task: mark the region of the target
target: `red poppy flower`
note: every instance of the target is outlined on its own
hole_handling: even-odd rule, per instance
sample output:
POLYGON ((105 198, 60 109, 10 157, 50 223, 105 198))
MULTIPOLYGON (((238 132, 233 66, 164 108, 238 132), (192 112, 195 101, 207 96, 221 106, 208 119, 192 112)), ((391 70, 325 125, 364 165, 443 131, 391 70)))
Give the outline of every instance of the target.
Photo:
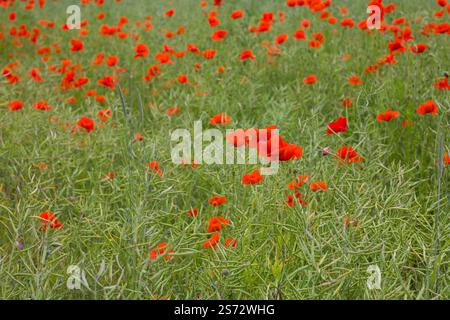
POLYGON ((325 181, 313 181, 315 182, 311 182, 310 187, 311 190, 313 191, 317 191, 324 190, 322 191, 328 190, 328 189, 327 185, 325 181))
POLYGON ((49 104, 45 101, 43 101, 41 100, 34 104, 33 103, 33 108, 34 108, 38 110, 45 111, 50 110, 54 107, 47 105, 49 104))
POLYGON ((225 113, 219 113, 221 114, 214 115, 209 121, 211 125, 217 124, 221 125, 225 125, 231 122, 231 117, 225 113))
POLYGON ((140 132, 136 132, 138 133, 135 133, 134 137, 134 141, 140 142, 144 141, 144 137, 140 132))
POLYGON ((289 207, 291 207, 295 206, 294 197, 291 195, 287 195, 288 199, 284 201, 289 207))
POLYGON ((203 247, 208 248, 216 248, 216 247, 219 242, 220 237, 220 233, 219 232, 215 232, 208 240, 203 243, 203 247))
POLYGON ((164 259, 165 261, 169 261, 173 258, 172 253, 173 255, 174 251, 168 247, 168 243, 164 242, 158 244, 156 248, 152 249, 148 254, 150 259, 154 261, 157 260, 159 256, 163 256, 164 254, 164 259))
POLYGON ((249 59, 253 60, 255 59, 255 55, 254 57, 252 50, 243 50, 240 55, 240 60, 245 60, 249 59))
POLYGON ((190 209, 187 213, 189 216, 196 217, 198 216, 198 209, 196 208, 192 208, 194 209, 190 209))
POLYGON ((303 80, 304 83, 307 84, 313 84, 317 82, 317 76, 315 75, 310 75, 306 77, 303 80))
POLYGON ((414 46, 410 46, 412 47, 410 49, 413 53, 418 54, 425 52, 428 47, 428 45, 426 44, 422 44, 420 43, 414 46))
POLYGON ((44 231, 46 230, 48 226, 52 229, 61 229, 63 225, 63 224, 58 221, 53 212, 45 211, 46 212, 42 212, 38 217, 42 220, 42 227, 44 231))
POLYGON ((337 154, 337 158, 344 161, 346 163, 354 163, 363 161, 362 156, 361 158, 353 148, 348 146, 344 146, 344 147, 338 149, 337 154))
POLYGON ((100 117, 102 121, 107 121, 112 114, 112 113, 109 107, 108 107, 103 110, 99 110, 98 112, 98 116, 100 117))
POLYGON ((229 220, 220 216, 216 216, 208 220, 208 232, 211 232, 220 231, 223 227, 228 225, 229 224, 229 220))
POLYGON ((306 39, 305 31, 301 29, 299 29, 295 31, 293 37, 298 40, 302 40, 306 39))
POLYGON ((351 106, 352 104, 352 99, 348 98, 346 98, 342 100, 342 104, 344 108, 347 108, 351 106))
POLYGON ((227 198, 225 197, 219 196, 215 196, 211 198, 210 197, 209 202, 210 204, 215 207, 219 206, 227 202, 227 198))
POLYGON ((104 60, 105 54, 103 53, 99 53, 95 56, 97 57, 90 63, 93 65, 101 65, 103 62, 103 58, 104 60))
POLYGON ((439 112, 438 107, 434 101, 432 100, 428 100, 428 101, 420 105, 420 107, 416 109, 416 112, 421 115, 423 115, 430 114, 434 116, 439 112))
POLYGON ((75 52, 82 51, 84 47, 84 45, 82 41, 81 40, 71 39, 70 41, 71 45, 71 49, 70 50, 75 52))
POLYGON ((188 81, 188 77, 185 75, 180 75, 177 77, 177 81, 182 84, 186 84, 188 81))
POLYGON ((344 117, 339 117, 336 121, 332 122, 329 123, 327 127, 326 134, 328 135, 332 135, 336 133, 342 132, 346 132, 347 130, 347 119, 344 117))
POLYGON ((289 207, 292 207, 296 205, 295 199, 298 201, 301 206, 306 206, 308 203, 304 200, 301 197, 300 191, 295 194, 295 198, 291 195, 287 195, 288 199, 284 201, 289 207))
POLYGON ((241 10, 236 10, 232 12, 230 16, 233 19, 238 19, 244 17, 244 12, 241 10))
POLYGON ((443 164, 446 165, 450 165, 450 156, 448 152, 445 152, 443 155, 443 164))
POLYGON ((84 128, 88 133, 94 130, 95 125, 94 122, 91 118, 87 117, 81 117, 77 123, 78 126, 84 128))
POLYGON ((349 84, 354 85, 362 85, 364 83, 358 76, 354 75, 348 78, 348 80, 349 84))
POLYGON ((170 17, 171 17, 175 14, 175 10, 174 9, 170 9, 165 12, 165 16, 170 17))
POLYGON ((288 35, 286 34, 281 34, 276 37, 275 42, 279 45, 287 41, 288 39, 288 35))
POLYGON ((159 162, 155 161, 150 161, 152 162, 147 163, 147 171, 153 171, 159 175, 161 178, 163 175, 162 169, 161 171, 160 168, 159 162))
POLYGON ((225 242, 225 246, 228 247, 235 248, 237 245, 237 239, 233 238, 227 238, 225 242))
POLYGON ((392 120, 392 119, 396 119, 400 114, 401 113, 397 111, 393 111, 389 108, 383 113, 380 112, 377 116, 376 120, 379 122, 384 122, 382 121, 388 122, 392 120))
POLYGON ((116 88, 115 87, 115 83, 116 81, 114 77, 112 76, 105 76, 105 77, 97 81, 98 84, 105 87, 112 89, 116 88))
POLYGON ((166 115, 170 117, 180 112, 180 108, 178 107, 171 107, 166 110, 166 115))
POLYGON ((80 78, 76 79, 76 80, 74 84, 75 88, 80 88, 84 85, 90 82, 89 78, 81 77, 83 78, 80 78))
POLYGON ((119 59, 118 57, 113 55, 114 56, 108 56, 106 61, 106 65, 110 67, 112 67, 116 65, 118 63, 119 59))
POLYGON ((18 100, 14 100, 9 102, 9 110, 13 111, 17 111, 23 108, 24 107, 24 103, 22 101, 18 100))
POLYGON ((435 81, 434 87, 439 90, 449 90, 450 88, 449 77, 447 74, 442 78, 435 81))
POLYGON ((254 170, 252 173, 248 174, 244 174, 242 180, 242 184, 246 185, 251 184, 256 184, 260 183, 263 179, 263 177, 260 173, 259 170, 254 170))
MULTIPOLYGON (((159 60, 159 64, 171 64, 174 62, 170 59, 170 55, 169 54, 165 52, 160 52, 162 53, 158 53, 155 55, 155 59, 159 60)), ((159 74, 159 69, 158 72, 159 74)))
POLYGON ((218 30, 214 31, 211 37, 212 40, 216 41, 220 41, 224 39, 228 34, 228 31, 226 30, 218 30))
POLYGON ((348 18, 346 18, 342 20, 340 24, 342 25, 340 26, 346 27, 353 28, 355 24, 355 23, 352 19, 348 18))
POLYGON ((40 75, 39 69, 35 68, 32 68, 30 71, 30 75, 32 79, 36 82, 43 82, 44 80, 40 75))
POLYGON ((334 24, 339 20, 335 17, 332 16, 328 18, 328 23, 333 24, 334 24))
POLYGON ((211 28, 216 27, 220 25, 220 23, 219 19, 215 16, 209 16, 208 18, 208 22, 211 28))
POLYGON ((292 180, 288 185, 288 188, 294 191, 301 187, 304 184, 302 183, 307 183, 309 179, 309 177, 305 175, 298 175, 296 179, 292 180))
POLYGON ((212 59, 214 58, 216 54, 216 50, 210 49, 211 50, 206 50, 203 52, 203 56, 207 59, 210 60, 208 59, 212 59))
POLYGON ((302 157, 302 152, 303 152, 301 147, 294 144, 287 144, 280 148, 279 155, 279 160, 282 161, 287 161, 295 159, 298 159, 302 157))
POLYGON ((142 57, 147 57, 149 54, 149 50, 148 46, 142 43, 140 43, 135 46, 135 52, 136 52, 134 56, 135 59, 142 57))
POLYGON ((300 26, 304 28, 308 28, 310 27, 310 23, 308 19, 303 19, 301 23, 300 22, 300 26))

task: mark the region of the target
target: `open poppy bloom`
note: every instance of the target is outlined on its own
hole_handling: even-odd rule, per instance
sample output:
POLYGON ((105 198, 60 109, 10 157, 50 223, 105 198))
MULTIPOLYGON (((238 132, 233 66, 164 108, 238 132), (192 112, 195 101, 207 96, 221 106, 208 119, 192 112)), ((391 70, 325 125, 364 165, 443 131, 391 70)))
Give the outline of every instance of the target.
POLYGON ((279 160, 282 161, 287 161, 301 158, 302 156, 303 151, 301 147, 294 144, 285 144, 280 148, 279 153, 279 160))
POLYGON ((71 45, 71 49, 70 50, 75 52, 83 50, 84 46, 83 42, 80 40, 71 39, 70 41, 71 45))
POLYGON ((336 121, 330 122, 327 127, 326 134, 329 135, 330 135, 342 132, 346 132, 347 130, 347 119, 344 117, 339 117, 336 121))
POLYGON ((107 66, 111 67, 116 66, 117 62, 118 64, 119 58, 116 56, 108 56, 106 62, 105 62, 107 66))
POLYGON ((425 52, 428 47, 428 45, 426 44, 420 44, 420 43, 416 45, 411 47, 411 49, 410 49, 413 53, 418 54, 425 52))
POLYGON ((243 50, 240 55, 240 60, 245 60, 249 59, 253 60, 255 59, 255 55, 254 57, 252 50, 243 50))
POLYGON ((178 82, 182 84, 184 84, 188 82, 188 77, 185 75, 179 75, 177 79, 178 82))
POLYGON ((225 226, 229 224, 229 220, 220 216, 216 216, 208 220, 208 232, 212 232, 219 231, 225 226))
POLYGON ((253 173, 248 174, 244 174, 242 180, 242 184, 246 185, 249 184, 256 184, 260 183, 263 179, 263 177, 257 169, 252 172, 253 173))
POLYGON ((220 238, 220 234, 219 232, 215 232, 208 240, 203 243, 203 247, 206 248, 210 248, 214 249, 216 248, 220 238))
POLYGON ((317 82, 317 76, 313 75, 310 75, 308 76, 303 79, 303 82, 306 84, 313 84, 317 82))
POLYGON ((166 115, 170 117, 171 117, 180 112, 182 110, 178 107, 171 107, 166 110, 166 115))
POLYGON ((38 109, 36 110, 47 111, 53 109, 46 101, 42 101, 42 100, 38 102, 34 104, 33 103, 33 108, 38 109))
POLYGON ((241 10, 236 10, 232 12, 230 16, 233 19, 238 19, 244 17, 244 12, 241 10))
POLYGON ((443 78, 436 80, 434 87, 439 90, 450 90, 450 88, 449 77, 447 73, 443 78))
POLYGON ((341 22, 341 26, 346 27, 353 28, 355 24, 355 23, 352 19, 348 18, 344 18, 341 22))
POLYGON ((298 40, 304 40, 306 39, 306 35, 304 30, 300 29, 299 29, 294 32, 293 37, 298 40))
POLYGON ((288 35, 286 34, 281 34, 276 37, 275 42, 276 44, 280 45, 288 40, 288 35))
POLYGON ((215 30, 210 38, 215 41, 220 41, 224 39, 228 34, 228 31, 226 30, 215 30))
POLYGON ((105 77, 97 81, 98 84, 105 87, 112 89, 116 88, 115 87, 116 79, 112 76, 105 76, 105 77))
POLYGON ((172 253, 173 255, 174 251, 168 247, 168 243, 164 242, 162 242, 157 245, 157 247, 151 250, 148 255, 151 260, 155 261, 157 260, 159 256, 164 256, 164 261, 169 261, 173 258, 172 253))
POLYGON ((328 190, 328 188, 326 182, 327 181, 313 181, 315 182, 311 182, 310 187, 311 190, 313 191, 328 190))
POLYGON ((147 57, 149 54, 149 50, 148 46, 142 43, 135 45, 135 53, 134 57, 135 59, 143 57, 147 57))
POLYGON ((9 102, 9 110, 13 111, 17 111, 23 108, 24 107, 24 103, 22 101, 18 100, 14 100, 9 102))
POLYGON ((196 217, 198 216, 198 209, 196 208, 192 208, 194 209, 190 209, 187 213, 189 216, 196 217))
POLYGON ((383 113, 380 112, 377 116, 376 119, 378 122, 384 122, 382 121, 388 122, 392 120, 397 118, 400 114, 401 113, 397 111, 393 111, 389 108, 383 113))
POLYGON ((91 118, 87 117, 82 117, 77 123, 78 126, 84 129, 89 133, 94 130, 95 125, 93 120, 91 118))
POLYGON ((211 198, 210 197, 209 202, 210 204, 215 207, 219 206, 227 202, 227 198, 225 197, 217 196, 215 196, 211 198))
POLYGON ((55 216, 53 212, 48 211, 44 211, 46 212, 42 212, 38 217, 42 220, 42 227, 44 231, 46 230, 48 226, 52 229, 61 229, 63 225, 58 220, 55 216))
POLYGON ((165 16, 170 17, 171 17, 175 14, 175 10, 174 9, 170 9, 165 12, 165 16))
POLYGON ((432 100, 428 100, 428 101, 420 105, 420 107, 416 109, 416 111, 419 115, 423 115, 430 114, 434 116, 437 115, 438 111, 438 107, 434 101, 432 100))
POLYGON ((349 84, 354 85, 362 85, 364 83, 358 76, 354 75, 348 78, 348 80, 349 84))
POLYGON ((225 125, 231 122, 231 117, 225 113, 219 113, 221 114, 214 115, 209 121, 211 125, 217 124, 221 125, 225 125))
POLYGON ((203 51, 203 55, 206 59, 210 60, 208 59, 212 59, 214 58, 216 54, 216 50, 210 49, 211 50, 207 50, 203 51))
POLYGON ((363 161, 363 160, 352 147, 348 146, 344 146, 344 147, 338 149, 336 157, 340 160, 342 160, 346 163, 354 163, 363 161))

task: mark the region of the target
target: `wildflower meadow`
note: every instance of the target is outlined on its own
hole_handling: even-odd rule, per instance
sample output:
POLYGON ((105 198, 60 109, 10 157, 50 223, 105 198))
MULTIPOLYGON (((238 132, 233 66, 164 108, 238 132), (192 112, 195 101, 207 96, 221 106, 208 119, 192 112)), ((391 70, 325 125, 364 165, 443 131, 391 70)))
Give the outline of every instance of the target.
POLYGON ((450 299, 450 222, 449 218, 450 122, 450 0, 217 0, 0 0, 0 299, 98 299, 169 300, 450 299))

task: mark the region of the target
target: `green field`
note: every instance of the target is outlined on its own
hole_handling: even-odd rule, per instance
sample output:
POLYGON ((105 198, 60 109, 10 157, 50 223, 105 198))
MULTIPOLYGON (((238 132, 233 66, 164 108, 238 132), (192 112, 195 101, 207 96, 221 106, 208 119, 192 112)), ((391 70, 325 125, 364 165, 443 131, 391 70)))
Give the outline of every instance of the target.
POLYGON ((0 1, 0 210, 0 299, 449 299, 450 224, 449 215, 450 87, 436 88, 450 70, 450 42, 449 35, 450 7, 442 7, 434 0, 395 0, 396 9, 384 15, 385 30, 362 30, 357 24, 367 18, 367 1, 336 0, 315 13, 308 5, 289 7, 285 1, 223 0, 221 6, 194 0, 165 1, 125 0, 81 5, 82 30, 61 30, 67 19, 66 8, 79 1, 48 1, 43 8, 25 9, 22 1, 0 1), (259 184, 242 184, 243 175, 259 169, 261 165, 176 165, 171 158, 171 132, 180 128, 193 131, 195 121, 201 121, 204 129, 266 128, 275 124, 284 140, 302 148, 302 157, 281 162, 277 175, 264 176, 259 184), (220 226, 220 240, 215 248, 203 246, 212 234, 207 222, 218 215, 229 220, 220 226), (306 204, 302 205, 287 185, 300 174, 310 177, 298 190, 306 204), (338 149, 350 145, 362 159, 353 163, 337 158, 338 149), (250 32, 249 27, 261 25, 261 16, 266 12, 273 12, 269 32, 250 32), (341 117, 348 119, 345 131, 326 135, 330 123, 341 117), (381 286, 372 289, 366 283, 372 279, 368 267, 377 266, 381 273, 381 286), (98 53, 119 58, 115 66, 92 64, 98 53), (419 114, 416 109, 431 99, 439 110, 436 114, 419 114), (400 113, 393 121, 377 121, 377 115, 390 108, 400 113), (232 118, 228 124, 210 125, 210 118, 223 112, 232 118), (84 116, 94 120, 95 126, 91 132, 76 123, 84 116), (53 212, 62 227, 38 217, 45 211, 53 212), (69 288, 74 280, 71 266, 80 271, 81 288, 69 288), (147 45, 150 54, 135 58, 138 43, 147 45), (112 74, 115 88, 104 87, 97 82, 112 74), (216 207, 208 202, 214 196, 226 196, 227 202, 216 207), (229 31, 221 42, 210 39, 215 30, 229 31), (83 50, 71 51, 71 39, 83 41, 83 50), (312 191, 314 181, 326 182, 327 190, 312 191), (116 26, 112 35, 102 35, 101 25, 116 26), (240 60, 242 50, 252 50, 255 59, 240 60), (37 110, 33 105, 46 100, 51 110, 37 110), (23 109, 11 111, 11 101, 23 101, 23 109), (316 33, 323 42, 316 48, 309 45, 316 33), (364 82, 358 86, 349 83, 348 78, 355 75, 364 82), (203 53, 209 49, 217 50, 214 59, 206 59, 203 53), (356 22, 353 28, 341 26, 344 17, 356 22), (239 8, 245 15, 234 20, 229 15, 239 8), (305 85, 304 78, 314 74, 318 82, 305 85), (424 53, 413 53, 418 44, 428 44, 424 53), (102 120, 97 113, 109 107, 111 114, 102 120), (295 39, 294 31, 303 29, 306 39, 295 39), (286 42, 277 44, 277 35, 288 34, 286 42), (166 250, 151 253, 161 243, 167 243, 166 250), (149 67, 160 72, 146 80, 149 67), (388 47, 397 36, 400 49, 388 47), (29 76, 32 68, 37 69, 42 78, 29 76), (147 164, 157 160, 159 173, 147 164), (199 53, 187 49, 188 43, 197 46, 199 53), (351 99, 351 106, 343 107, 342 99, 351 99), (237 246, 227 245, 227 239, 236 239, 237 246), (180 83, 179 75, 187 75, 187 83, 180 83), (293 196, 293 207, 287 204, 288 195, 293 196), (171 18, 165 14, 168 9, 176 10, 171 18), (82 77, 90 80, 85 84, 75 82, 82 77), (168 109, 178 107, 178 112, 168 115, 168 109), (162 63, 161 56, 168 57, 172 63, 162 63), (221 25, 210 26, 214 16, 221 25), (186 213, 196 207, 197 217, 186 213), (364 72, 372 64, 377 70, 364 72), (311 26, 300 23, 307 18, 311 26), (337 17, 334 24, 327 19, 337 17))

